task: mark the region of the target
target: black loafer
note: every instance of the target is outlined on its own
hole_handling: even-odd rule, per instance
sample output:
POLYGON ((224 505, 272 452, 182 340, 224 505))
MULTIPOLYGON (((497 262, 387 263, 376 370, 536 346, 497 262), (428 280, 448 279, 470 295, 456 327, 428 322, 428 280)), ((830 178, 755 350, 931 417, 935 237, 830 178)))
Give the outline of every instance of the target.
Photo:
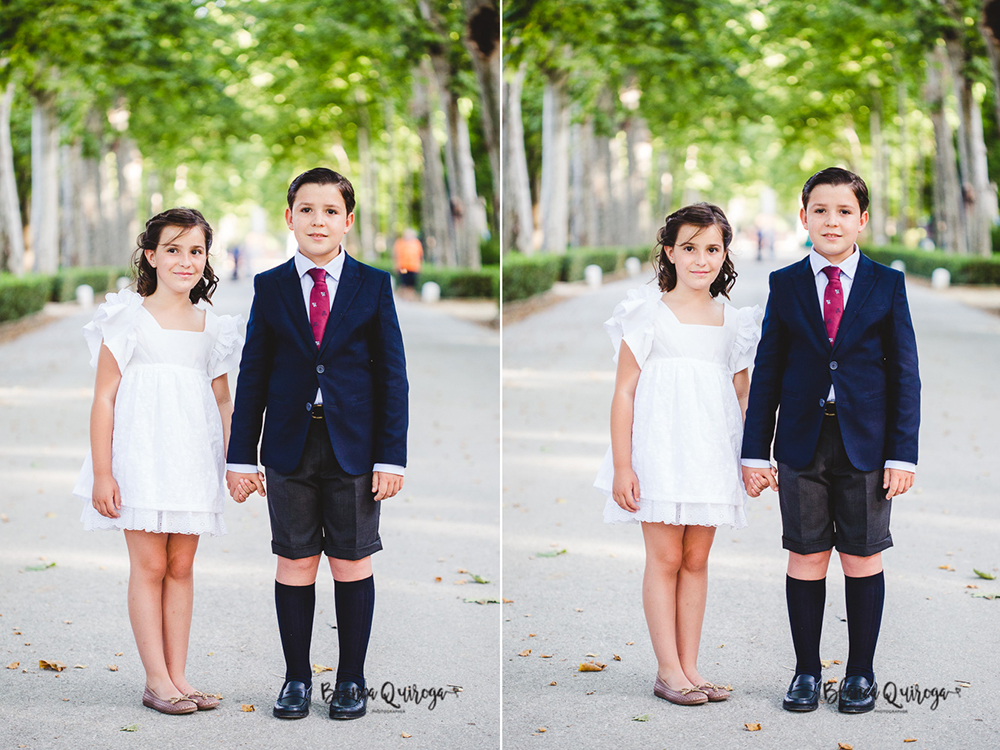
POLYGON ((330 706, 329 715, 331 719, 343 720, 360 718, 366 714, 367 700, 367 691, 364 685, 360 685, 350 680, 336 683, 336 688, 330 706))
POLYGON ((286 680, 273 707, 273 715, 278 718, 289 719, 305 718, 309 713, 312 690, 311 684, 296 680, 286 680))
POLYGON ((806 712, 816 710, 818 706, 820 687, 818 679, 810 674, 799 674, 794 677, 787 692, 782 705, 785 710, 796 712, 806 712))
POLYGON ((865 713, 873 710, 878 690, 876 682, 870 681, 865 676, 848 676, 842 681, 839 692, 838 710, 842 713, 865 713))

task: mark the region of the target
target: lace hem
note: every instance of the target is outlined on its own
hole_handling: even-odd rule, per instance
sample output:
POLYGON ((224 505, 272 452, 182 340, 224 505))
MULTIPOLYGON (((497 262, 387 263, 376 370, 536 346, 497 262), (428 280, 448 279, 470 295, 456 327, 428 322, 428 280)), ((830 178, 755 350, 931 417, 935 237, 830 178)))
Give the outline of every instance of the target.
POLYGON ((741 529, 747 526, 744 506, 719 503, 677 503, 665 501, 652 501, 640 499, 640 508, 634 514, 624 510, 608 496, 604 511, 604 521, 609 524, 651 522, 663 523, 673 525, 721 526, 728 525, 734 529, 741 529))
POLYGON ((85 530, 138 530, 157 533, 171 533, 221 536, 227 533, 222 513, 183 511, 162 511, 133 508, 125 505, 120 509, 118 518, 108 518, 98 513, 89 503, 84 507, 81 519, 85 530))

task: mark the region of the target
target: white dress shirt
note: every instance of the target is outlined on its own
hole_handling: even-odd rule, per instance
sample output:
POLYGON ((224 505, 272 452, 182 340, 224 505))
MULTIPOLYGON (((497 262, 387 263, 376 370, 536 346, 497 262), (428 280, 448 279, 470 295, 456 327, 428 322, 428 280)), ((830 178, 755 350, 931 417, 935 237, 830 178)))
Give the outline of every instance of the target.
MULTIPOLYGON (((812 247, 809 252, 809 260, 810 268, 814 275, 818 303, 821 315, 825 319, 824 301, 826 289, 829 279, 823 269, 830 265, 840 268, 840 280, 842 288, 844 310, 846 311, 853 280, 856 276, 860 257, 859 247, 855 244, 854 249, 850 256, 839 264, 832 264, 812 247)), ((886 460, 884 468, 889 469, 897 469, 915 472, 916 465, 911 463, 893 460, 886 460)), ((745 466, 752 468, 768 468, 771 463, 758 459, 747 459, 740 462, 745 466)), ((827 401, 835 403, 836 399, 835 389, 831 383, 827 401)))
MULTIPOLYGON (((303 295, 303 303, 308 313, 310 305, 310 296, 315 283, 312 277, 308 272, 314 268, 324 268, 326 272, 326 279, 328 291, 328 302, 331 309, 337 292, 345 261, 345 252, 341 244, 338 255, 324 267, 318 265, 297 250, 294 259, 294 265, 299 276, 303 295)), ((376 463, 373 467, 373 472, 383 472, 404 476, 404 467, 396 465, 376 463)), ((243 473, 254 473, 258 471, 257 466, 237 464, 227 464, 227 470, 243 473)), ((321 389, 318 390, 313 404, 321 405, 323 400, 321 389)))

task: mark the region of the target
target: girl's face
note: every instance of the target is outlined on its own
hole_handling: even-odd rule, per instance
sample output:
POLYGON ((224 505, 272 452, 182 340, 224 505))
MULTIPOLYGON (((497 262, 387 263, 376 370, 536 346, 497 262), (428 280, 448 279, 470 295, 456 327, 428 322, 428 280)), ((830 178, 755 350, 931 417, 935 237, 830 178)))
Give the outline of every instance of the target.
POLYGON ((702 227, 683 225, 680 229, 674 246, 664 248, 668 258, 675 265, 678 285, 683 285, 695 291, 708 291, 719 274, 727 252, 724 248, 721 230, 716 226, 702 227))
POLYGON ((207 251, 204 231, 199 227, 188 227, 166 226, 161 231, 159 244, 154 250, 145 250, 146 259, 155 270, 157 278, 157 291, 163 287, 180 294, 187 295, 202 278, 207 260, 207 251))

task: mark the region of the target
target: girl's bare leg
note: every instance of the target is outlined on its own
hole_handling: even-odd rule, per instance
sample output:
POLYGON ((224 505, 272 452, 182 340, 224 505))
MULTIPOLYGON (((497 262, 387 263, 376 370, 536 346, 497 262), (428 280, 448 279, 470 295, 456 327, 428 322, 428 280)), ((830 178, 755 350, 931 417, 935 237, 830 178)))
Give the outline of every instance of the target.
POLYGON ((193 563, 200 536, 192 534, 170 534, 167 546, 167 565, 162 594, 163 640, 164 657, 168 673, 173 683, 182 693, 189 694, 195 690, 186 680, 185 671, 193 604, 193 563))
POLYGON ((697 661, 707 597, 708 558, 717 528, 702 526, 686 526, 683 539, 683 557, 677 579, 676 605, 677 609, 676 627, 677 631, 677 648, 680 664, 686 677, 696 686, 707 683, 697 669, 697 661))
POLYGON ((683 670, 677 648, 677 616, 676 603, 678 576, 683 560, 683 540, 685 527, 660 523, 649 523, 643 522, 642 526, 646 552, 646 559, 643 582, 643 606, 652 644, 658 663, 658 674, 672 690, 694 687, 683 670))

